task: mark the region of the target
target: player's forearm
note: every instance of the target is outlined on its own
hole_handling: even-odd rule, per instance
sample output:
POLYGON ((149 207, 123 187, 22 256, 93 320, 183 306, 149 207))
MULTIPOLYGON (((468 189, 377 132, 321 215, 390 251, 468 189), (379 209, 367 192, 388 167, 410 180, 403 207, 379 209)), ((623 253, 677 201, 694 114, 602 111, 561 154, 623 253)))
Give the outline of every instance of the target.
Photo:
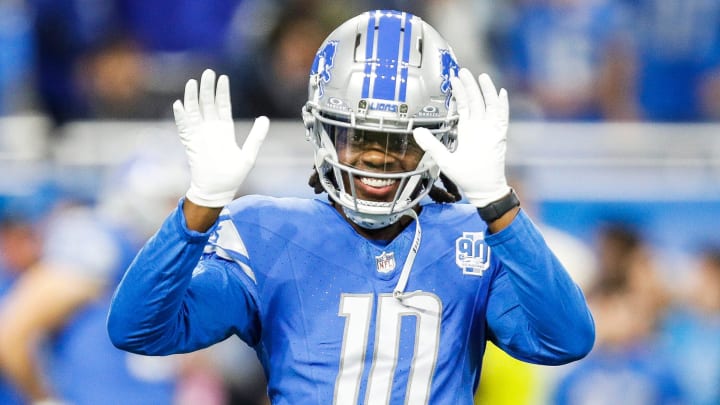
POLYGON ((491 247, 493 253, 504 264, 512 291, 517 298, 520 312, 515 315, 509 312, 506 316, 516 316, 529 327, 534 344, 546 352, 547 359, 541 360, 560 363, 574 360, 585 356, 592 347, 594 340, 594 323, 582 292, 547 246, 539 232, 522 211, 509 227, 499 233, 488 236, 486 240, 491 247))
POLYGON ((164 354, 160 346, 168 333, 175 333, 179 330, 181 319, 178 315, 182 309, 183 301, 192 277, 192 273, 197 264, 209 237, 209 232, 204 234, 193 232, 184 227, 182 211, 178 209, 166 221, 156 235, 147 242, 128 269, 117 289, 112 301, 108 318, 108 331, 113 344, 122 349, 143 354, 164 354))
POLYGON ((34 354, 29 344, 35 340, 30 337, 25 337, 17 336, 21 339, 15 339, 11 336, 0 336, 0 372, 5 375, 20 392, 31 402, 38 401, 50 396, 38 369, 35 365, 34 354))

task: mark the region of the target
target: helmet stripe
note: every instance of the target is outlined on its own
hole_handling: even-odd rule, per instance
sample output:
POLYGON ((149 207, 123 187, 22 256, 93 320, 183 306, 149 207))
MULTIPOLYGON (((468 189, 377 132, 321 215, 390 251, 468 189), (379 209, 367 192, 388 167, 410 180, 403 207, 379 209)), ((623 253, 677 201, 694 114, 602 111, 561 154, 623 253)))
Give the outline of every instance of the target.
POLYGON ((401 38, 401 22, 400 15, 396 14, 385 14, 381 17, 378 29, 379 38, 378 39, 379 44, 376 61, 377 65, 376 72, 374 76, 374 87, 370 98, 385 100, 395 100, 396 92, 396 76, 398 67, 396 66, 401 56, 400 42, 401 38))
POLYGON ((410 52, 412 33, 412 20, 414 16, 408 13, 403 13, 404 35, 402 45, 402 56, 398 64, 399 72, 398 76, 399 78, 399 93, 397 100, 404 103, 406 100, 407 80, 408 74, 408 64, 410 56, 410 52))
POLYGON ((362 90, 362 98, 369 98, 404 102, 406 98, 408 67, 412 34, 412 14, 387 11, 374 11, 369 14, 365 56, 366 61, 365 74, 362 90))

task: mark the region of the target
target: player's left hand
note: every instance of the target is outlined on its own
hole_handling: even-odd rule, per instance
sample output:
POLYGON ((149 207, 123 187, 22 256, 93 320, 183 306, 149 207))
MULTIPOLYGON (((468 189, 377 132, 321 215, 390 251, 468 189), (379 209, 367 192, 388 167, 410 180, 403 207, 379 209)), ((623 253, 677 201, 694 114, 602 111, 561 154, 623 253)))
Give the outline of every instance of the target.
POLYGON ((441 171, 461 188, 469 202, 479 208, 483 207, 503 197, 510 191, 505 174, 506 137, 509 119, 509 109, 507 92, 504 88, 498 92, 488 74, 481 74, 477 82, 468 69, 462 68, 457 77, 451 77, 452 92, 456 100, 459 118, 457 148, 451 153, 427 128, 415 128, 414 133, 415 140, 433 159, 439 166, 441 171))

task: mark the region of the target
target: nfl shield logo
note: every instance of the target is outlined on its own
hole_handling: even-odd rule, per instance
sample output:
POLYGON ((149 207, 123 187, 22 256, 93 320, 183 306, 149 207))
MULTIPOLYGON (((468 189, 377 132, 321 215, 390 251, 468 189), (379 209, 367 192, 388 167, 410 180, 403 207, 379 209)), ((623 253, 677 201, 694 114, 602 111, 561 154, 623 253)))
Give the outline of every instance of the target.
POLYGON ((376 261, 377 271, 381 273, 388 273, 395 269, 396 263, 395 264, 394 252, 383 252, 382 254, 376 257, 376 261))

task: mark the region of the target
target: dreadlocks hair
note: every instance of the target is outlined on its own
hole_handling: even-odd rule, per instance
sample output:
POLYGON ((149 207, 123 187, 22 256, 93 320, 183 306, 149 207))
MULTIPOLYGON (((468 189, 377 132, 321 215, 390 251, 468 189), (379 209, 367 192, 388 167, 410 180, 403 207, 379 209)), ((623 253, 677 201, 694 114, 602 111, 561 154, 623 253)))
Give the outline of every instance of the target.
POLYGON ((454 203, 459 201, 463 198, 456 184, 448 178, 442 171, 439 175, 439 177, 444 187, 444 189, 437 186, 433 185, 429 193, 430 198, 434 201, 438 203, 454 203))
POLYGON ((315 168, 314 166, 313 170, 311 175, 308 181, 308 185, 312 188, 315 194, 320 194, 325 191, 324 190, 320 180, 319 174, 315 168))
MULTIPOLYGON (((441 171, 439 177, 444 187, 444 189, 434 184, 433 185, 428 195, 435 203, 453 203, 461 200, 462 196, 457 186, 445 175, 441 171)), ((320 194, 325 191, 321 183, 319 174, 313 167, 313 171, 308 181, 308 185, 313 189, 315 194, 320 194)))

